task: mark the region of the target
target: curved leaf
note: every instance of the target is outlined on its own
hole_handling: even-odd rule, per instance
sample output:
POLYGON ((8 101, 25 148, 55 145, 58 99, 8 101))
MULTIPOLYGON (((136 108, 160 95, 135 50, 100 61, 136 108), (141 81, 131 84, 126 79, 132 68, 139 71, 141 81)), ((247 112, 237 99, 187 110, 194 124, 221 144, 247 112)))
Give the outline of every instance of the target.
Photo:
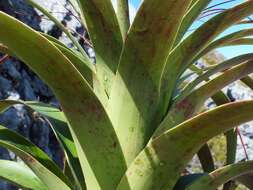
POLYGON ((54 43, 64 47, 67 48, 68 48, 67 45, 66 45, 62 42, 56 38, 52 36, 42 32, 39 33, 42 35, 50 41, 54 43))
POLYGON ((206 6, 212 1, 210 0, 204 0, 206 1, 200 0, 193 0, 190 8, 184 16, 182 22, 178 31, 177 37, 175 41, 174 46, 176 46, 182 39, 193 23, 201 13, 206 6))
POLYGON ((231 46, 246 45, 253 45, 253 38, 241 38, 234 40, 223 45, 225 46, 223 47, 227 46, 231 46))
POLYGON ((81 53, 77 50, 73 48, 70 48, 65 44, 59 40, 54 37, 49 35, 45 33, 40 32, 40 34, 44 36, 46 38, 51 42, 53 42, 53 43, 68 49, 70 51, 76 55, 74 56, 76 56, 85 63, 88 67, 94 71, 95 69, 95 65, 89 57, 83 57, 81 53))
POLYGON ((60 102, 65 115, 69 123, 72 136, 76 145, 78 154, 85 177, 88 189, 104 188, 113 189, 118 183, 126 168, 124 159, 121 148, 119 145, 117 136, 103 106, 94 93, 87 82, 69 60, 50 42, 44 37, 22 23, 0 11, 0 36, 0 43, 4 44, 22 60, 49 85, 60 102))
POLYGON ((75 67, 92 87, 92 81, 95 69, 88 63, 81 59, 73 53, 73 52, 66 48, 58 44, 54 43, 55 46, 68 58, 75 67))
POLYGON ((35 145, 30 142, 20 135, 14 132, 13 132, 2 126, 0 126, 0 146, 1 146, 10 150, 13 152, 23 160, 33 171, 48 188, 51 189, 58 188, 56 189, 70 190, 72 186, 66 177, 62 172, 50 158, 41 150, 35 145))
POLYGON ((212 190, 217 188, 230 180, 234 179, 239 176, 252 172, 253 166, 253 161, 247 161, 249 162, 244 162, 230 165, 226 166, 215 171, 210 173, 209 175, 204 176, 197 180, 187 188, 185 189, 188 190, 204 190, 202 189, 208 190, 212 190))
MULTIPOLYGON (((227 151, 226 164, 232 164, 235 162, 237 146, 237 134, 235 130, 233 129, 232 129, 225 133, 226 137, 227 145, 227 151)), ((211 97, 217 106, 219 106, 230 102, 229 98, 221 91, 220 91, 211 96, 211 97)), ((194 67, 194 72, 198 74, 200 74, 202 73, 202 69, 198 69, 195 65, 194 67)), ((210 79, 208 78, 204 79, 207 81, 210 79)), ((201 163, 203 162, 203 159, 200 159, 201 163)), ((246 56, 245 58, 247 57, 247 53, 245 56, 246 56)), ((198 156, 200 157, 199 153, 198 156)), ((226 62, 227 61, 223 62, 226 63, 226 62)), ((236 57, 235 60, 236 62, 236 57)), ((213 67, 214 68, 217 66, 213 67)), ((210 70, 212 70, 211 68, 210 70)), ((187 114, 186 115, 187 117, 187 114)), ((202 165, 203 167, 203 164, 202 165)))
MULTIPOLYGON (((227 46, 236 45, 242 45, 242 40, 240 44, 239 44, 238 39, 245 39, 243 38, 249 36, 253 35, 253 29, 242 29, 244 30, 237 31, 228 35, 222 37, 216 40, 211 43, 206 47, 195 57, 195 61, 197 60, 208 53, 217 48, 227 46), (235 43, 237 42, 238 44, 235 43)), ((252 40, 251 43, 253 44, 252 40)), ((246 41, 243 42, 246 43, 246 41)))
POLYGON ((235 57, 227 60, 213 67, 203 74, 198 77, 192 82, 187 85, 182 91, 181 94, 175 99, 182 99, 188 95, 194 88, 202 82, 206 80, 213 75, 219 72, 224 71, 234 66, 249 60, 253 59, 253 53, 249 54, 246 54, 235 57))
MULTIPOLYGON (((0 112, 3 112, 11 106, 12 106, 16 104, 21 104, 27 107, 32 111, 37 111, 35 112, 39 113, 45 117, 49 120, 49 123, 56 136, 56 137, 64 151, 67 161, 70 167, 72 173, 74 177, 76 183, 79 189, 85 189, 85 182, 84 178, 79 161, 75 145, 74 143, 68 127, 67 121, 63 113, 56 108, 46 104, 35 102, 28 102, 9 100, 1 100, 0 103, 0 112)), ((37 117, 34 112, 35 117, 37 117)))
POLYGON ((226 71, 222 74, 212 80, 209 81, 200 87, 189 94, 189 95, 182 99, 174 103, 171 108, 164 120, 161 124, 156 131, 154 136, 156 137, 157 136, 166 130, 174 126, 183 120, 182 118, 188 118, 195 114, 203 104, 205 100, 206 100, 212 96, 223 88, 227 85, 239 79, 244 77, 253 72, 253 61, 251 60, 236 66, 231 69, 226 71))
MULTIPOLYGON (((226 131, 227 150, 226 164, 232 164, 235 162, 237 146, 237 134, 235 130, 233 129, 232 129, 227 132, 226 131)), ((214 165, 212 160, 212 156, 208 152, 209 158, 204 156, 207 154, 202 152, 203 146, 198 153, 199 158, 203 169, 205 171, 210 172, 214 170, 214 165), (210 168, 208 167, 213 166, 213 168, 210 168), (209 162, 207 165, 206 162, 209 162)), ((230 102, 230 101, 226 95, 221 91, 220 91, 211 96, 211 97, 217 106, 225 104, 230 102)), ((199 74, 203 73, 202 70, 203 69, 198 69, 198 67, 194 66, 194 72, 198 74, 199 74)), ((214 66, 213 68, 210 69, 211 73, 212 73, 216 70, 215 68, 218 66, 214 66), (213 72, 212 70, 214 68, 213 72)), ((205 76, 207 77, 203 77, 207 82, 209 79, 207 75, 205 76)), ((185 114, 186 117, 191 117, 191 115, 185 114)), ((184 117, 182 117, 181 120, 182 123, 183 121, 184 117)), ((186 111, 188 109, 187 106, 185 107, 186 111)), ((234 58, 234 62, 235 61, 238 59, 234 58)), ((225 63, 224 67, 226 65, 226 61, 225 60, 225 63)), ((247 55, 245 55, 245 57, 246 59, 247 55)), ((227 62, 228 64, 229 66, 229 62, 227 62)), ((204 76, 206 74, 203 74, 203 75, 204 76)), ((180 121, 179 119, 178 124, 180 121)), ((220 67, 216 68, 218 69, 220 67)))
POLYGON ((77 50, 76 49, 67 47, 66 45, 59 40, 45 33, 39 33, 42 35, 46 38, 51 42, 55 44, 59 49, 63 48, 65 49, 67 49, 72 52, 70 53, 74 53, 74 55, 80 59, 83 63, 93 71, 95 71, 95 64, 91 61, 92 60, 88 58, 90 57, 85 57, 77 50), (61 48, 59 48, 60 46, 61 48))
POLYGON ((78 49, 82 54, 84 58, 84 59, 89 60, 89 58, 88 56, 82 47, 79 43, 67 28, 50 13, 45 9, 33 0, 26 0, 27 3, 36 8, 46 16, 53 22, 57 25, 56 26, 60 28, 68 37, 78 49))
POLYGON ((246 186, 247 188, 252 189, 253 187, 253 183, 252 178, 253 176, 252 173, 248 174, 247 174, 239 177, 235 180, 242 184, 246 186))
POLYGON ((23 164, 12 161, 2 160, 0 160, 0 178, 9 182, 13 183, 22 188, 33 190, 49 190, 32 171, 27 167, 23 164))
POLYGON ((220 34, 228 28, 239 21, 253 13, 253 4, 251 1, 247 1, 236 6, 230 9, 228 9, 214 17, 205 23, 200 27, 193 33, 180 43, 169 55, 163 73, 162 79, 162 83, 160 88, 161 92, 161 104, 164 105, 164 112, 166 112, 173 93, 174 88, 178 79, 183 72, 187 69, 189 65, 191 65, 198 54, 206 47, 220 34))
POLYGON ((152 141, 136 158, 121 181, 117 189, 118 190, 125 190, 140 189, 145 190, 172 189, 180 176, 180 172, 184 169, 188 162, 204 143, 213 137, 230 129, 242 123, 247 122, 253 119, 252 110, 253 112, 253 101, 243 101, 241 102, 231 103, 203 113, 191 119, 186 121, 174 128, 167 131, 152 141))

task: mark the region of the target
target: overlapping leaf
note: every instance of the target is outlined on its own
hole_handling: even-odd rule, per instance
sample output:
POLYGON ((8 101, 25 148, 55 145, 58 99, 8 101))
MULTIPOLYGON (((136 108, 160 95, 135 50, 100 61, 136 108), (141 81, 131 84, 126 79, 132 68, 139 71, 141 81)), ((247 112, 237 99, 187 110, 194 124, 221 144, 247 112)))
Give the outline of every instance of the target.
POLYGON ((4 100, 0 101, 0 112, 4 111, 10 107, 16 104, 21 104, 27 107, 32 111, 36 111, 33 113, 34 117, 40 117, 34 114, 38 113, 42 115, 47 118, 50 122, 51 127, 55 134, 57 138, 65 153, 66 159, 71 170, 73 177, 74 175, 75 184, 77 184, 79 190, 80 189, 85 189, 85 182, 84 178, 76 150, 76 148, 69 130, 67 123, 67 121, 63 113, 56 108, 46 104, 35 102, 26 102, 10 100, 4 100))
POLYGON ((35 145, 30 142, 20 135, 16 134, 18 133, 13 132, 2 126, 0 126, 0 146, 1 146, 10 150, 13 152, 23 160, 33 171, 40 179, 49 189, 57 188, 65 190, 71 190, 72 186, 71 184, 66 177, 62 172, 50 158, 41 150, 35 145))
POLYGON ((166 65, 164 69, 162 81, 161 86, 161 93, 162 100, 161 98, 162 103, 165 107, 164 110, 166 111, 168 107, 175 86, 178 79, 182 73, 187 68, 192 64, 199 53, 206 47, 220 34, 225 30, 234 24, 253 13, 253 5, 251 1, 246 2, 238 5, 230 9, 224 11, 211 19, 205 23, 183 41, 172 51, 168 57, 166 65))
POLYGON ((213 172, 208 175, 204 176, 197 180, 192 184, 188 187, 187 186, 186 190, 204 190, 202 189, 211 190, 216 189, 223 184, 230 180, 248 173, 251 173, 252 171, 253 165, 253 161, 247 161, 249 162, 244 162, 226 166, 217 170, 213 172))
POLYGON ((0 169, 1 173, 0 174, 0 178, 9 182, 13 183, 22 188, 33 190, 48 190, 48 189, 32 171, 33 170, 31 170, 23 164, 12 161, 2 160, 0 160, 0 169))
POLYGON ((113 124, 120 140, 121 145, 125 152, 125 158, 129 164, 148 141, 157 123, 160 119, 161 115, 155 116, 157 111, 159 95, 159 83, 161 71, 166 59, 168 51, 171 49, 179 26, 183 16, 192 1, 188 0, 183 1, 175 0, 169 1, 159 0, 145 0, 142 4, 128 33, 125 43, 115 81, 112 90, 109 102, 109 113, 112 119, 113 124))
POLYGON ((51 88, 60 102, 71 127, 71 132, 78 151, 78 155, 80 159, 82 168, 85 172, 86 182, 88 188, 104 188, 113 189, 123 174, 125 169, 125 161, 114 130, 110 121, 102 105, 86 81, 69 60, 54 45, 41 35, 20 22, 1 12, 0 15, 0 27, 5 29, 0 31, 0 42, 4 44, 39 75, 51 88))
POLYGON ((202 145, 211 138, 236 126, 242 123, 249 121, 253 119, 252 113, 253 109, 253 101, 242 101, 244 102, 231 103, 201 114, 191 119, 186 121, 174 128, 169 130, 152 141, 136 158, 121 181, 120 185, 118 186, 117 190, 140 189, 144 190, 169 189, 173 189, 174 186, 179 177, 181 172, 189 161, 202 145), (219 116, 219 120, 215 119, 219 116), (216 122, 212 121, 216 120, 216 122))

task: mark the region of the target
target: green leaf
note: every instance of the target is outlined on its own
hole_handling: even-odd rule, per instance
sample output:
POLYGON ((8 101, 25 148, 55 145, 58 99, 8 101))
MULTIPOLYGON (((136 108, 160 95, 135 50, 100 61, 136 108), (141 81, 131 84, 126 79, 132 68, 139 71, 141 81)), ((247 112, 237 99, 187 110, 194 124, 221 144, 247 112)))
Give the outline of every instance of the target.
POLYGON ((98 79, 96 74, 96 70, 93 64, 88 61, 90 60, 87 61, 79 56, 75 54, 70 50, 69 49, 58 44, 53 42, 56 47, 69 59, 74 66, 80 73, 84 79, 88 82, 91 88, 93 88, 93 90, 96 95, 105 107, 108 101, 108 98, 106 93, 98 79))
POLYGON ((85 59, 89 59, 88 56, 82 47, 77 40, 65 26, 59 21, 54 16, 41 6, 33 0, 26 0, 27 3, 36 8, 46 16, 53 22, 55 23, 57 27, 59 27, 67 36, 73 43, 78 49, 82 54, 85 59))
POLYGON ((204 176, 197 180, 187 188, 185 189, 188 190, 204 190, 202 189, 209 190, 213 190, 217 188, 230 180, 234 179, 239 176, 249 173, 251 173, 253 168, 253 161, 247 161, 249 162, 244 162, 230 165, 226 166, 215 171, 210 173, 209 175, 204 176))
MULTIPOLYGON (((235 162, 237 145, 237 135, 236 130, 232 129, 227 132, 226 133, 227 149, 227 153, 226 164, 231 164, 235 162)), ((203 146, 198 153, 198 154, 203 170, 207 172, 210 172, 214 170, 214 166, 212 156, 207 151, 209 150, 207 150, 203 152, 203 146), (206 155, 210 155, 207 158, 206 155)), ((236 63, 237 58, 233 58, 233 59, 227 62, 226 61, 222 63, 221 62, 221 66, 217 65, 213 67, 204 74, 202 75, 202 79, 207 81, 209 80, 208 76, 211 75, 220 69, 226 69, 226 65, 229 66, 229 64, 233 64, 231 66, 235 63, 232 62, 235 61, 236 63), (231 63, 229 62, 232 61, 231 63)), ((218 106, 224 104, 231 102, 230 101, 226 95, 221 91, 220 91, 211 96, 211 97, 216 104, 218 106)), ((200 75, 202 72, 203 74, 203 69, 198 69, 196 66, 192 68, 194 68, 194 72, 200 75)), ((182 117, 178 122, 178 123, 183 122, 184 117, 182 117)), ((186 114, 185 116, 187 117, 191 117, 191 113, 190 115, 186 114)), ((247 59, 247 54, 244 56, 246 57, 242 56, 243 59, 243 57, 247 59)), ((242 58, 242 62, 244 61, 242 58)), ((186 105, 186 109, 188 109, 187 107, 186 105)))
POLYGON ((245 63, 239 64, 240 65, 234 67, 215 78, 214 79, 209 81, 197 89, 191 92, 189 95, 182 99, 174 103, 168 113, 164 120, 155 132, 154 137, 156 137, 160 134, 166 130, 174 126, 183 120, 182 118, 188 118, 192 116, 193 114, 198 112, 200 107, 204 104, 205 101, 223 88, 229 84, 239 79, 244 77, 253 72, 253 64, 252 60, 250 60, 245 63))
POLYGON ((189 100, 193 105, 196 101, 198 102, 194 107, 192 110, 196 109, 197 111, 199 106, 203 106, 202 105, 206 99, 207 99, 229 84, 244 77, 253 72, 253 61, 251 60, 250 60, 245 62, 231 68, 232 69, 227 70, 215 78, 209 81, 197 89, 195 90, 188 96, 183 99, 178 101, 177 106, 178 107, 182 102, 186 102, 185 103, 189 100))
POLYGON ((253 44, 252 40, 243 40, 244 38, 245 37, 253 35, 253 29, 244 29, 235 32, 228 35, 226 35, 216 40, 211 43, 206 47, 195 57, 195 61, 197 61, 197 60, 213 50, 217 48, 228 46, 237 45, 242 45, 249 44, 249 43, 253 44))
POLYGON ((147 147, 139 154, 131 165, 122 179, 117 189, 118 190, 133 190, 137 189, 146 190, 173 189, 176 182, 180 177, 180 173, 185 167, 193 156, 199 149, 201 146, 213 137, 230 129, 242 123, 247 122, 253 119, 252 110, 253 112, 253 101, 243 101, 241 102, 231 103, 200 114, 167 131, 155 139, 151 141, 147 147))
POLYGON ((81 74, 90 85, 92 88, 93 82, 93 77, 95 69, 93 66, 88 63, 84 61, 84 60, 77 56, 70 50, 69 49, 62 46, 58 44, 54 43, 55 46, 68 58, 75 67, 81 74))
POLYGON ((0 12, 0 28, 4 29, 0 31, 0 43, 4 44, 22 60, 49 85, 60 102, 65 115, 70 125, 70 130, 76 146, 78 154, 85 177, 88 190, 89 189, 103 188, 114 189, 126 168, 124 158, 116 134, 103 106, 94 93, 87 82, 69 60, 50 42, 44 37, 37 32, 20 22, 4 13, 0 12))
POLYGON ((23 160, 49 189, 54 189, 54 188, 66 190, 70 190, 72 186, 71 184, 66 177, 54 162, 41 150, 35 145, 30 142, 20 135, 2 126, 0 126, 0 146, 1 146, 10 150, 13 152, 23 160))
POLYGON ((129 8, 129 4, 128 0, 118 0, 117 3, 117 15, 121 31, 123 38, 124 39, 125 39, 130 26, 129 8))
POLYGON ((96 62, 98 77, 108 94, 110 94, 111 85, 113 81, 118 65, 123 43, 123 41, 119 25, 114 9, 112 5, 111 0, 78 0, 81 11, 84 16, 87 26, 88 31, 93 44, 96 56, 96 62))
POLYGON ((47 38, 48 40, 57 45, 60 47, 60 46, 64 48, 66 48, 73 53, 81 60, 91 69, 94 71, 95 69, 95 65, 89 57, 85 57, 76 49, 72 47, 73 48, 70 48, 62 42, 54 37, 49 35, 45 33, 40 32, 40 34, 47 38))
POLYGON ((240 38, 235 40, 234 40, 225 44, 224 47, 227 46, 231 46, 246 45, 253 45, 253 38, 240 38))
MULTIPOLYGON (((233 129, 232 129, 227 132, 226 133, 227 148, 227 152, 226 165, 231 164, 235 162, 237 146, 237 134, 235 130, 233 129)), ((226 95, 221 91, 220 91, 211 96, 211 97, 217 106, 225 104, 230 102, 230 101, 226 95)), ((214 73, 215 73, 216 68, 218 71, 220 67, 221 68, 226 69, 226 65, 229 66, 229 64, 232 64, 231 66, 235 63, 230 63, 229 60, 222 63, 221 64, 220 62, 221 66, 218 65, 211 68, 207 73, 203 74, 202 77, 203 79, 204 77, 207 82, 209 80, 208 76, 214 73), (224 65, 224 66, 221 65, 225 64, 224 65), (210 71, 209 75, 208 73, 210 71)), ((202 69, 198 69, 195 65, 194 68, 194 72, 198 74, 200 74, 202 73, 202 69)), ((235 61, 236 63, 238 57, 239 58, 240 60, 240 57, 241 56, 233 58, 230 61, 235 61)), ((241 57, 242 58, 246 58, 245 60, 247 60, 247 54, 246 54, 241 57)), ((200 161, 203 160, 202 158, 200 161)), ((189 114, 188 117, 190 117, 189 114)), ((243 60, 244 62, 244 59, 242 59, 243 60)))
MULTIPOLYGON (((89 84, 93 89, 95 94, 97 95, 101 102, 105 105, 107 104, 108 98, 103 88, 97 78, 95 73, 96 73, 95 67, 90 61, 83 58, 84 57, 79 56, 77 52, 73 52, 58 40, 50 36, 40 33, 48 39, 65 55, 72 63, 76 69, 80 72, 82 76, 89 84)), ((14 57, 16 58, 18 57, 5 46, 1 45, 0 46, 0 52, 5 53, 14 57)))
POLYGON ((0 174, 0 178, 9 182, 13 183, 18 186, 22 188, 34 190, 49 190, 32 171, 33 170, 31 170, 23 164, 12 161, 2 160, 0 160, 0 169, 1 173, 0 174))
POLYGON ((161 88, 161 104, 163 105, 164 113, 166 112, 173 93, 174 88, 178 79, 183 72, 192 64, 199 53, 206 47, 220 34, 228 28, 239 21, 253 13, 253 5, 251 1, 247 1, 236 6, 230 9, 228 9, 214 17, 205 23, 194 32, 190 35, 184 40, 169 54, 166 65, 163 72, 161 88))
MULTIPOLYGON (((45 33, 41 32, 39 33, 42 35, 50 41, 54 43, 64 47, 67 48, 68 48, 67 45, 66 45, 62 42, 56 38, 45 33)), ((80 55, 80 52, 79 53, 80 55)))
POLYGON ((187 31, 191 26, 197 18, 201 13, 206 6, 212 1, 210 0, 204 0, 206 1, 200 0, 193 0, 190 8, 185 15, 180 26, 179 31, 178 29, 178 34, 174 44, 174 47, 180 42, 186 33, 187 31))
POLYGON ((84 178, 79 161, 75 145, 68 127, 66 118, 65 118, 64 114, 57 109, 52 107, 49 105, 41 103, 35 102, 24 102, 23 104, 30 107, 30 109, 32 109, 46 117, 50 122, 52 128, 55 134, 65 153, 67 161, 68 162, 76 183, 78 185, 79 189, 85 189, 85 186, 86 187, 84 178))
MULTIPOLYGON (((230 164, 234 163, 236 157, 237 141, 237 135, 236 130, 232 129, 227 132, 226 131, 227 151, 227 157, 226 164, 230 164)), ((213 67, 204 74, 202 75, 202 79, 207 81, 209 80, 208 76, 213 74, 217 71, 221 69, 226 69, 226 67, 235 64, 233 63, 235 60, 235 63, 240 60, 240 55, 239 57, 233 58, 227 62, 228 61, 226 61, 220 64, 222 65, 217 65, 213 67)), ((212 157, 211 157, 210 153, 206 153, 202 151, 203 146, 198 153, 198 154, 203 170, 209 172, 214 170, 214 168, 208 168, 213 165, 212 157), (209 155, 209 158, 204 156, 209 155)), ((224 104, 229 103, 230 101, 225 94, 221 91, 220 91, 218 92, 217 92, 213 95, 211 97, 213 100, 218 106, 224 104)), ((193 68, 195 73, 199 74, 203 73, 203 69, 198 69, 195 65, 193 68)), ((248 58, 246 53, 245 55, 241 57, 243 62, 250 58, 250 55, 248 58), (244 58, 246 59, 244 61, 243 57, 244 58)), ((181 116, 181 120, 178 120, 177 123, 183 122, 185 118, 181 116)), ((193 113, 191 114, 185 114, 186 118, 189 117, 191 117, 193 113)), ((188 107, 187 109, 188 105, 185 108, 187 111, 188 107)))
POLYGON ((74 177, 76 183, 79 189, 85 189, 85 182, 84 178, 79 161, 75 145, 74 143, 68 127, 67 121, 63 113, 56 108, 53 107, 47 104, 45 104, 37 102, 28 102, 9 100, 3 100, 1 101, 0 102, 0 112, 4 111, 10 107, 16 104, 21 104, 29 108, 31 112, 37 111, 32 114, 36 117, 38 117, 35 113, 37 113, 41 114, 49 120, 49 123, 56 136, 56 137, 64 151, 67 161, 70 167, 72 173, 74 177))
POLYGON ((161 118, 160 113, 154 121, 157 111, 159 95, 159 82, 161 71, 166 59, 168 51, 171 49, 181 20, 185 12, 190 4, 191 0, 182 1, 178 0, 167 1, 161 0, 144 0, 128 33, 125 43, 115 81, 113 85, 108 106, 109 113, 116 131, 121 142, 122 149, 127 153, 124 154, 127 163, 131 163, 135 156, 143 149, 161 118))
POLYGON ((186 86, 182 91, 180 95, 177 97, 175 101, 178 99, 182 99, 188 95, 194 88, 202 82, 209 79, 211 76, 219 72, 224 71, 234 66, 249 60, 252 59, 253 59, 253 53, 249 53, 251 54, 246 54, 238 56, 235 57, 227 60, 213 67, 203 74, 198 77, 193 81, 186 86))

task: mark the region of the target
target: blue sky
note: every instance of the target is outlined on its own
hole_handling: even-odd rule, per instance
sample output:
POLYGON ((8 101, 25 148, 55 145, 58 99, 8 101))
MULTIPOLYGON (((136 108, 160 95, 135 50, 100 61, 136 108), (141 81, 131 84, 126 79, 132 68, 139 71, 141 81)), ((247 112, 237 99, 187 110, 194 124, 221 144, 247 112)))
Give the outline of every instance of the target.
MULTIPOLYGON (((249 45, 247 46, 240 46, 234 47, 236 46, 231 47, 223 48, 218 49, 225 57, 230 58, 240 54, 253 52, 253 46, 249 46, 249 45)), ((232 32, 245 28, 253 28, 253 24, 248 24, 250 25, 238 26, 232 27, 230 28, 221 35, 232 33, 230 32, 232 32)), ((234 1, 226 4, 222 6, 219 6, 219 8, 228 8, 240 3, 244 1, 242 0, 236 0, 234 1)), ((131 2, 137 10, 140 4, 141 0, 130 0, 130 4, 131 2)), ((221 0, 212 0, 214 1, 210 4, 216 4, 221 2, 221 0)))

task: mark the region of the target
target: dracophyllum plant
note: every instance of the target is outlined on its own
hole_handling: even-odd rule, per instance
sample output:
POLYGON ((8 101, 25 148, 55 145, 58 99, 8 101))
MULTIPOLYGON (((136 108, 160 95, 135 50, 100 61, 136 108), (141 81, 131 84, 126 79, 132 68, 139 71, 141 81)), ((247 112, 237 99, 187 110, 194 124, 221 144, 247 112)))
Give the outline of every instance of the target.
POLYGON ((75 48, 69 48, 58 40, 34 30, 4 13, 0 11, 0 51, 23 61, 48 84, 60 102, 62 111, 49 105, 37 102, 28 102, 5 100, 0 101, 0 110, 4 111, 15 104, 22 104, 48 121, 64 151, 66 160, 64 170, 60 169, 43 151, 21 136, 2 126, 0 128, 0 145, 12 151, 23 160, 24 164, 11 161, 0 160, 0 177, 16 184, 25 189, 42 190, 161 190, 185 189, 190 190, 216 189, 225 183, 224 190, 232 189, 231 180, 239 182, 251 188, 250 174, 253 170, 253 161, 235 163, 236 143, 235 127, 245 122, 253 120, 253 100, 230 103, 221 89, 239 79, 252 89, 253 81, 248 75, 253 71, 253 53, 241 55, 205 69, 198 68, 194 63, 211 51, 220 47, 252 44, 253 29, 245 29, 220 37, 221 33, 232 26, 245 23, 245 19, 253 13, 253 1, 249 0, 229 9, 222 11, 210 18, 190 34, 186 33, 190 27, 207 9, 212 0, 143 0, 132 25, 129 21, 129 13, 128 0, 117 0, 117 8, 114 9, 110 0, 71 0, 70 2, 80 17, 82 24, 88 31, 96 57, 96 64, 94 64, 72 33, 40 5, 31 0, 26 1, 32 5, 57 24, 72 42, 75 48), (216 169, 207 141, 223 132, 227 138, 227 155, 226 166, 216 169), (203 174, 191 174, 181 177, 183 170, 195 154, 198 154, 203 170, 203 174), (217 104, 216 108, 203 112, 202 108, 205 101, 210 98, 217 104), (189 72, 198 76, 189 81, 189 72))

